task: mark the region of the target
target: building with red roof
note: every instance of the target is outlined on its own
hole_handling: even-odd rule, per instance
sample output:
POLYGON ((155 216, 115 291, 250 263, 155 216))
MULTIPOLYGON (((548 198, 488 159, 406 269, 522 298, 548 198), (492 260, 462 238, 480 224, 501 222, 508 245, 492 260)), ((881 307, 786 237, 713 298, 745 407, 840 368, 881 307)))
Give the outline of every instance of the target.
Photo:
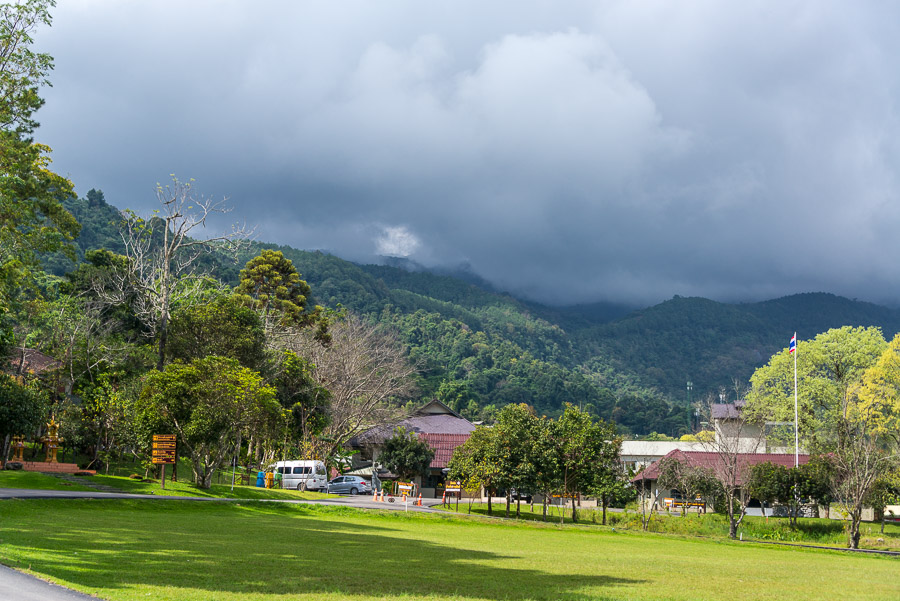
MULTIPOLYGON (((714 452, 682 451, 676 449, 665 455, 662 459, 675 459, 693 467, 698 467, 707 469, 720 478, 726 478, 730 471, 726 454, 714 452)), ((764 463, 771 463, 789 468, 794 467, 795 463, 795 455, 783 453, 738 453, 734 456, 737 462, 737 472, 736 485, 743 486, 752 466, 764 463)), ((679 497, 679 492, 673 489, 665 490, 658 490, 657 483, 659 475, 660 461, 656 461, 633 477, 632 483, 637 486, 649 486, 650 490, 649 497, 657 500, 656 504, 658 508, 665 505, 665 500, 679 497)), ((809 455, 802 453, 799 457, 799 464, 806 464, 809 460, 809 455)))
MULTIPOLYGON (((368 457, 368 461, 356 465, 351 474, 372 475, 372 463, 377 463, 377 458, 381 447, 387 439, 391 438, 398 427, 414 433, 422 440, 426 441, 436 453, 424 478, 416 479, 422 493, 426 497, 439 496, 438 491, 442 489, 445 479, 444 469, 448 466, 453 451, 467 440, 476 427, 473 423, 467 420, 440 401, 433 400, 418 409, 410 416, 397 422, 373 428, 357 436, 351 442, 351 446, 360 449, 360 455, 368 457)), ((393 475, 378 473, 380 477, 391 477, 393 475)))

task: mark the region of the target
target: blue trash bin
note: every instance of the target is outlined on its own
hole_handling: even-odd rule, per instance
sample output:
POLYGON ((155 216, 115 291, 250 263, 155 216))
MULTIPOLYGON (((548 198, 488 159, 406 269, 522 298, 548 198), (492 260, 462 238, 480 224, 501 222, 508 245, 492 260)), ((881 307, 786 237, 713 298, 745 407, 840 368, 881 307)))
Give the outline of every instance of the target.
POLYGON ((261 471, 259 471, 257 477, 256 483, 256 487, 263 487, 265 486, 265 482, 264 480, 265 476, 265 472, 261 471))

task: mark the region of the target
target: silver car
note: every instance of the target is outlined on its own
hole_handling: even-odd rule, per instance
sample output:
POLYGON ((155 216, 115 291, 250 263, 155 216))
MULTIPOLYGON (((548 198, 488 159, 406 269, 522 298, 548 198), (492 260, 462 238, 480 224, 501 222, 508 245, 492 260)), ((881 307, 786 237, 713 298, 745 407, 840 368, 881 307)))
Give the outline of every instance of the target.
POLYGON ((349 494, 351 495, 371 493, 372 488, 370 483, 361 477, 357 476, 338 476, 330 481, 326 492, 334 494, 349 494))

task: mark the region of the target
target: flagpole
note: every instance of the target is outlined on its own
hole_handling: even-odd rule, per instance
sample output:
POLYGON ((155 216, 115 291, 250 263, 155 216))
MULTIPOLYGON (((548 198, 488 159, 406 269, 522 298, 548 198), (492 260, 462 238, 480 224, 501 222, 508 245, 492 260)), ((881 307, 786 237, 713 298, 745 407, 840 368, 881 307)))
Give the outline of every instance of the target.
POLYGON ((795 411, 795 467, 799 467, 799 432, 798 409, 797 377, 797 358, 796 331, 794 334, 794 347, 793 351, 794 359, 794 389, 795 411))

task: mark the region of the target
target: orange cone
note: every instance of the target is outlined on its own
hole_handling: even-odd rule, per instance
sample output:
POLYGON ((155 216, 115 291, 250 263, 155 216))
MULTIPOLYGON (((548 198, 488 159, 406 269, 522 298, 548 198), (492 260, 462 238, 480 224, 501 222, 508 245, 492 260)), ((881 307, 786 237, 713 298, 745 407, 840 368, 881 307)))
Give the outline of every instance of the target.
POLYGON ((376 502, 378 501, 378 491, 374 489, 373 490, 373 501, 376 502))
POLYGON ((418 506, 422 506, 422 497, 421 492, 418 496, 418 498, 415 504, 418 506))

